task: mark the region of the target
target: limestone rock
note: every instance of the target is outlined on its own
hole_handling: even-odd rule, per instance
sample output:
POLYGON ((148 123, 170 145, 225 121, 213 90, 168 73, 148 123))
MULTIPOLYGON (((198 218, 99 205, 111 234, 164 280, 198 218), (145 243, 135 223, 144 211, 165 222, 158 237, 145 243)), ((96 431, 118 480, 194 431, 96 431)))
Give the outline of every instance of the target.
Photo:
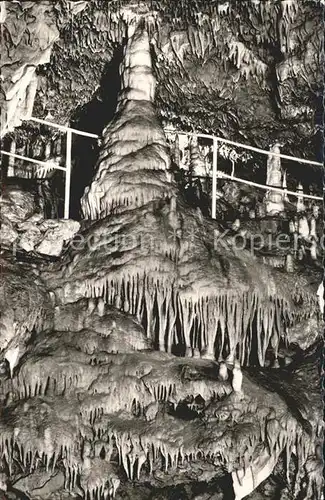
MULTIPOLYGON (((54 327, 59 331, 81 332, 83 330, 93 331, 100 337, 108 339, 105 342, 105 349, 109 352, 129 352, 134 350, 149 349, 150 343, 146 337, 143 327, 134 317, 125 313, 123 314, 115 308, 106 305, 103 314, 100 315, 96 303, 94 308, 90 307, 92 299, 84 299, 75 303, 57 306, 55 309, 54 322, 54 327)), ((88 336, 92 336, 89 332, 88 336)))
POLYGON ((38 332, 43 328, 48 328, 52 326, 53 316, 53 312, 49 295, 45 288, 44 284, 31 267, 1 259, 0 294, 0 346, 1 358, 4 357, 9 361, 11 371, 24 353, 32 331, 38 332))
MULTIPOLYGON (((42 254, 53 256, 59 256, 62 252, 64 243, 69 240, 79 231, 80 227, 79 222, 71 220, 60 220, 51 222, 52 227, 47 230, 42 238, 42 240, 36 248, 36 251, 42 254)), ((44 222, 43 225, 44 228, 44 222)))
POLYGON ((7 486, 8 478, 7 474, 0 472, 0 493, 1 491, 5 491, 7 490, 7 486))
MULTIPOLYGON (((166 173, 170 160, 166 139, 149 96, 144 101, 127 97, 120 98, 117 114, 103 133, 97 171, 90 187, 86 188, 82 203, 84 214, 91 219, 100 218, 97 223, 88 226, 82 234, 92 245, 66 253, 54 272, 47 274, 48 282, 59 303, 75 302, 84 297, 95 299, 101 298, 121 311, 133 314, 146 326, 147 336, 163 349, 171 349, 178 342, 189 350, 200 348, 202 352, 215 345, 217 359, 226 344, 228 349, 223 355, 234 357, 238 345, 244 341, 240 362, 243 366, 250 347, 244 339, 256 314, 266 332, 262 342, 258 334, 249 335, 250 341, 256 335, 259 363, 263 365, 268 345, 273 337, 272 349, 276 349, 279 335, 272 337, 286 317, 301 317, 301 309, 308 317, 317 311, 317 301, 304 277, 289 275, 283 281, 283 275, 263 265, 260 259, 254 258, 245 250, 238 252, 230 238, 224 237, 221 245, 216 245, 215 235, 223 231, 219 223, 206 221, 182 202, 173 184, 167 181, 166 173), (196 333, 191 335, 195 323, 196 333), (247 318, 242 324, 242 314, 247 318), (207 307, 201 306, 203 300, 207 307)), ((139 61, 138 53, 143 55, 144 67, 148 69, 147 58, 150 54, 148 36, 142 27, 138 26, 126 46, 124 61, 121 65, 121 73, 128 67, 132 70, 134 61, 139 61)), ((270 165, 281 188, 281 173, 279 163, 270 160, 270 165)), ((146 92, 148 72, 144 71, 137 88, 146 92)))
POLYGON ((305 217, 307 216, 303 216, 299 218, 298 225, 298 234, 304 239, 309 239, 310 234, 310 230, 307 218, 305 217))
POLYGON ((20 13, 14 2, 6 2, 7 8, 7 14, 2 27, 7 36, 3 38, 7 48, 4 52, 4 57, 1 62, 3 71, 4 89, 5 96, 4 117, 2 121, 1 136, 21 124, 22 120, 31 117, 37 86, 36 67, 40 64, 49 63, 53 43, 58 39, 59 34, 51 6, 45 2, 26 2, 20 13), (13 69, 11 65, 13 60, 18 62, 13 69), (27 21, 34 17, 34 22, 27 21), (11 36, 11 44, 9 36, 11 36))
POLYGON ((14 228, 12 224, 8 221, 1 223, 0 232, 0 247, 10 247, 13 242, 18 238, 18 233, 14 228))
POLYGON ((27 231, 35 228, 35 224, 40 223, 42 219, 43 221, 43 216, 41 213, 37 212, 31 216, 26 220, 22 222, 17 225, 17 229, 20 231, 27 231))
POLYGON ((30 192, 23 190, 18 187, 12 186, 14 187, 7 186, 5 190, 2 191, 0 200, 1 206, 1 220, 7 219, 13 224, 18 224, 26 219, 34 213, 36 209, 34 194, 30 192))
POLYGON ((2 1, 1 4, 2 54, 0 66, 2 78, 3 99, 1 96, 1 108, 3 113, 0 132, 1 137, 21 124, 22 120, 29 119, 32 115, 34 102, 39 82, 36 70, 38 66, 49 63, 53 45, 58 40, 60 35, 59 28, 67 22, 71 14, 77 14, 85 8, 88 2, 78 1, 74 2, 69 1, 63 11, 51 2, 46 1, 32 2, 18 2, 2 1), (64 16, 69 11, 68 15, 64 16))
POLYGON ((168 180, 166 171, 170 166, 170 159, 166 139, 158 121, 153 104, 155 83, 152 71, 148 32, 138 26, 133 35, 129 38, 125 51, 125 58, 121 64, 120 71, 122 78, 122 89, 119 96, 117 114, 113 120, 103 132, 103 143, 111 146, 111 153, 108 157, 106 153, 100 155, 96 173, 91 186, 86 188, 81 202, 83 212, 86 218, 94 219, 104 217, 113 211, 129 209, 159 198, 165 198, 174 192, 173 186, 168 180))
POLYGON ((206 176, 207 174, 205 165, 202 157, 201 156, 198 144, 198 142, 197 138, 193 137, 192 137, 190 145, 190 151, 191 167, 195 176, 206 176))
POLYGON ((253 461, 251 466, 243 470, 238 470, 232 473, 234 491, 236 500, 240 500, 246 497, 256 489, 260 483, 270 476, 278 460, 279 453, 274 453, 270 455, 266 448, 259 457, 253 461))
POLYGON ((29 495, 34 499, 45 499, 52 494, 64 487, 64 476, 61 471, 55 472, 42 470, 38 471, 36 470, 31 474, 18 480, 14 485, 15 488, 22 491, 27 493, 29 495))
POLYGON ((121 83, 122 91, 119 97, 119 104, 126 100, 131 100, 148 101, 153 102, 154 98, 156 82, 152 72, 151 56, 148 43, 148 35, 146 31, 137 29, 131 37, 129 31, 129 40, 126 52, 125 62, 121 67, 121 83))
POLYGON ((35 246, 40 242, 42 238, 42 234, 40 230, 34 225, 32 223, 28 223, 30 228, 28 231, 24 232, 19 241, 19 247, 26 251, 26 252, 30 252, 34 250, 35 246))
POLYGON ((68 241, 77 233, 80 228, 79 222, 71 220, 52 220, 54 219, 43 220, 41 214, 37 212, 25 220, 17 224, 17 229, 19 233, 17 240, 18 247, 28 252, 35 251, 46 255, 57 256, 61 254, 63 248, 64 242, 68 241))
POLYGON ((305 206, 303 194, 304 194, 303 187, 301 183, 300 182, 297 188, 297 191, 299 195, 297 198, 297 203, 296 207, 297 209, 297 213, 300 213, 305 212, 306 208, 305 206))
MULTIPOLYGON (((88 228, 88 236, 93 237, 92 246, 66 256, 50 269, 48 283, 63 301, 79 296, 92 298, 76 306, 59 308, 55 321, 58 333, 42 320, 43 311, 49 304, 38 297, 40 283, 34 286, 36 275, 25 276, 23 267, 16 268, 3 288, 10 293, 9 310, 2 316, 5 348, 14 339, 13 350, 30 339, 29 349, 13 377, 11 386, 18 400, 15 404, 8 403, 0 419, 1 449, 6 458, 25 457, 27 470, 33 467, 30 457, 42 457, 48 466, 66 467, 67 483, 80 482, 85 497, 113 496, 120 481, 110 470, 110 457, 120 464, 128 478, 139 477, 145 462, 152 469, 158 467, 161 477, 173 469, 178 472, 182 465, 220 456, 224 465, 245 467, 242 486, 254 487, 254 471, 260 477, 270 469, 268 461, 261 464, 261 442, 265 442, 265 428, 275 456, 284 448, 291 453, 294 443, 299 464, 303 467, 310 450, 299 416, 294 414, 296 390, 291 391, 291 403, 286 403, 280 391, 267 390, 242 373, 243 394, 233 393, 218 414, 219 424, 204 414, 207 420, 175 418, 172 413, 158 414, 147 423, 142 410, 161 401, 163 406, 193 400, 200 395, 204 409, 212 401, 220 402, 231 389, 230 381, 217 380, 216 365, 205 360, 192 358, 187 360, 161 352, 132 352, 146 345, 144 331, 129 313, 147 325, 147 336, 159 335, 160 344, 170 345, 177 339, 198 355, 198 346, 214 348, 219 355, 229 347, 232 358, 238 351, 244 362, 255 343, 261 365, 269 344, 275 349, 285 320, 312 314, 315 305, 305 276, 285 277, 262 266, 246 252, 227 245, 216 251, 212 234, 221 225, 204 219, 180 202, 172 211, 169 202, 173 189, 164 176, 169 161, 162 132, 157 125, 151 101, 153 82, 148 69, 148 46, 145 33, 140 30, 130 37, 123 76, 126 86, 120 100, 119 114, 104 138, 96 183, 101 190, 89 190, 84 199, 87 215, 105 218, 88 228), (91 455, 94 435, 104 441, 106 458, 91 455), (153 248, 138 242, 138 234, 151 237, 153 248), (146 67, 139 65, 135 56, 140 55, 146 67), (114 240, 116 233, 123 241, 117 245, 114 240), (29 304, 23 295, 27 288, 29 304), (123 349, 123 355, 110 353, 123 349), (274 415, 266 421, 273 408, 274 415)), ((60 223, 53 221, 37 225, 53 241, 60 223)), ((40 499, 46 496, 46 490, 41 490, 40 499)), ((309 383, 308 392, 316 385, 309 383)), ((317 425, 317 414, 312 424, 317 425)))
POLYGON ((324 314, 324 286, 323 281, 322 281, 319 286, 317 292, 317 296, 320 310, 322 315, 324 314))
POLYGON ((309 237, 315 239, 316 241, 318 240, 317 229, 316 221, 315 217, 311 217, 310 221, 309 222, 309 237))
POLYGON ((289 344, 295 344, 299 346, 302 350, 305 350, 316 342, 317 339, 322 335, 323 331, 323 327, 322 322, 315 317, 303 321, 297 325, 288 328, 287 337, 289 344))

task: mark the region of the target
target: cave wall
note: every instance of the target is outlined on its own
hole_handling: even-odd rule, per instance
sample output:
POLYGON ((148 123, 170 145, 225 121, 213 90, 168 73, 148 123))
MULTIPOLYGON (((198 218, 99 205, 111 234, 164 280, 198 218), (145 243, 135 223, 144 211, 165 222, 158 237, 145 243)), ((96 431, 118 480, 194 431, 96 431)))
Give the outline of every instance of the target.
MULTIPOLYGON (((4 56, 1 60, 3 79, 2 102, 7 118, 3 123, 3 134, 18 124, 21 118, 30 116, 35 92, 34 114, 42 118, 49 114, 59 123, 73 122, 77 124, 89 102, 103 101, 103 80, 110 83, 112 91, 108 101, 113 101, 117 93, 117 64, 112 64, 126 35, 125 22, 129 19, 143 17, 149 30, 155 74, 158 84, 156 99, 163 117, 185 128, 194 128, 266 147, 280 137, 288 153, 314 157, 320 135, 323 55, 321 50, 323 41, 322 25, 323 7, 317 2, 291 0, 242 2, 236 0, 212 3, 188 0, 179 4, 167 0, 152 2, 106 2, 94 1, 72 2, 62 0, 58 2, 3 2, 6 6, 2 19, 4 56)), ((94 127, 94 114, 88 122, 90 128, 94 127)))

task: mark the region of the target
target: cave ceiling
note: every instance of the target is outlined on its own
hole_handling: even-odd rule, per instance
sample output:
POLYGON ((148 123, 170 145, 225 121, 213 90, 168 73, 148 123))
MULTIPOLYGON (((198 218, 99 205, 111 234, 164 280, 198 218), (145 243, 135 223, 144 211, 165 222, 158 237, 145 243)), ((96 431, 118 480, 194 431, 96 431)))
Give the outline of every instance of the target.
POLYGON ((203 131, 268 148, 272 141, 280 140, 287 154, 315 158, 321 134, 321 112, 323 84, 323 40, 322 7, 318 2, 302 0, 263 1, 255 0, 243 1, 163 0, 135 2, 98 0, 71 2, 62 0, 35 2, 6 2, 6 15, 3 24, 4 55, 1 59, 2 79, 1 106, 11 91, 13 76, 23 64, 36 66, 37 88, 32 115, 42 118, 50 116, 58 123, 69 123, 97 133, 114 112, 119 83, 118 67, 126 34, 126 24, 141 17, 149 29, 157 87, 156 103, 163 119, 183 129, 203 131))

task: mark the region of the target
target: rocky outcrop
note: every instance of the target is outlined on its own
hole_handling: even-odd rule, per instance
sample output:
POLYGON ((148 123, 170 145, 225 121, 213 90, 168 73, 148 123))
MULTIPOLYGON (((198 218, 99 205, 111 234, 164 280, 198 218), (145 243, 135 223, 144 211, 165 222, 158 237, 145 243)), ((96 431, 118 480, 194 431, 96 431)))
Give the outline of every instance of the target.
MULTIPOLYGON (((41 254, 53 256, 58 256, 62 253, 65 243, 69 242, 80 229, 80 223, 72 220, 48 220, 42 222, 39 226, 40 234, 40 238, 34 242, 34 247, 36 252, 41 254)), ((33 229, 30 230, 33 234, 33 229)))
POLYGON ((22 188, 18 186, 5 186, 1 193, 0 200, 1 206, 0 221, 1 221, 0 236, 1 250, 13 248, 16 248, 16 244, 20 236, 19 233, 19 226, 28 220, 34 226, 34 221, 42 219, 42 215, 39 211, 39 207, 36 201, 36 193, 22 188))
MULTIPOLYGON (((1 137, 21 124, 25 120, 31 117, 38 85, 37 72, 37 66, 49 63, 53 46, 60 36, 59 30, 60 24, 58 17, 61 8, 55 11, 53 3, 48 1, 36 2, 18 2, 2 1, 1 5, 2 13, 1 17, 2 43, 3 50, 1 60, 2 85, 1 106, 3 113, 0 132, 1 137)), ((70 12, 78 11, 85 6, 87 2, 66 2, 70 12)), ((69 21, 66 17, 65 22, 69 21)))
MULTIPOLYGON (((82 344, 71 344, 69 337, 62 335, 58 343, 54 337, 44 335, 33 341, 32 348, 22 363, 19 373, 11 382, 11 402, 6 402, 6 410, 11 419, 0 420, 1 438, 0 445, 12 469, 16 449, 22 450, 25 463, 29 463, 29 457, 42 456, 47 468, 56 469, 62 458, 66 483, 71 490, 79 491, 76 479, 79 475, 84 498, 90 490, 110 490, 113 498, 118 487, 123 487, 127 478, 146 482, 173 472, 184 463, 188 470, 195 469, 201 463, 204 469, 205 460, 212 461, 215 469, 226 467, 227 473, 234 473, 255 463, 261 454, 261 442, 275 458, 286 449, 288 454, 295 453, 301 464, 305 464, 308 455, 313 456, 314 436, 321 432, 321 419, 307 414, 314 429, 311 436, 305 429, 304 422, 293 414, 284 399, 271 390, 263 388, 244 374, 241 394, 232 392, 231 380, 218 381, 218 365, 210 361, 179 358, 159 352, 111 354, 95 342, 93 352, 87 352, 82 344), (149 419, 149 407, 154 405, 156 410, 149 419), (42 428, 35 426, 41 413, 42 428), (114 457, 118 457, 121 468, 116 467, 114 457), (187 411, 187 419, 179 417, 187 411), (47 381, 47 387, 43 382, 45 376, 47 381), (14 434, 15 427, 21 431, 14 434), (63 458, 61 448, 65 450, 63 458)), ((40 487, 43 480, 31 477, 28 488, 40 487)))
POLYGON ((1 220, 4 222, 10 222, 13 224, 18 224, 24 221, 29 217, 33 215, 37 208, 37 205, 35 201, 35 195, 27 190, 23 190, 18 187, 9 187, 5 186, 1 193, 1 220))
POLYGON ((38 5, 33 2, 19 3, 5 2, 6 15, 2 23, 3 43, 7 49, 5 58, 1 60, 4 83, 3 89, 4 93, 4 117, 2 121, 1 136, 21 124, 21 121, 31 116, 37 87, 36 69, 38 65, 49 63, 53 43, 59 38, 59 32, 56 25, 52 7, 48 1, 38 5), (10 66, 14 59, 15 67, 10 66))
MULTIPOLYGON (((64 473, 64 487, 84 498, 113 498, 120 493, 127 498, 127 481, 158 484, 177 476, 211 480, 213 474, 235 478, 233 486, 249 492, 283 459, 292 494, 321 495, 322 483, 317 477, 321 471, 318 449, 323 431, 322 405, 316 387, 318 373, 314 351, 305 364, 296 359, 284 370, 262 369, 268 352, 277 360, 279 347, 288 341, 288 333, 297 323, 319 317, 316 288, 306 272, 286 274, 263 265, 259 257, 236 247, 220 222, 205 220, 199 210, 192 210, 184 203, 167 171, 170 160, 165 138, 153 105, 154 81, 150 66, 149 39, 143 24, 132 27, 132 22, 121 71, 124 81, 118 103, 118 113, 103 133, 101 152, 93 182, 83 197, 83 210, 90 220, 59 261, 42 267, 40 277, 36 262, 30 265, 4 260, 1 278, 8 295, 3 294, 0 347, 10 370, 0 370, 0 491, 16 485, 44 498, 58 486, 57 496, 63 496, 61 475, 55 480, 49 471, 64 473), (256 365, 249 371, 241 365, 256 365), (176 357, 167 350, 186 355, 176 357)), ((20 222, 27 231, 43 223, 29 220, 20 222)), ((227 16, 231 8, 218 8, 218 15, 227 16)), ((241 50, 233 54, 240 65, 243 54, 241 50)))
MULTIPOLYGON (((140 324, 133 316, 126 313, 122 313, 117 309, 106 305, 103 300, 84 299, 75 303, 55 307, 54 320, 54 328, 59 332, 70 332, 63 334, 66 338, 71 338, 72 344, 76 345, 80 344, 82 349, 87 349, 87 345, 102 345, 100 350, 112 353, 117 353, 129 352, 133 350, 143 350, 151 348, 151 343, 145 334, 143 327, 140 324), (87 342, 83 341, 87 336, 87 342)), ((92 353, 92 349, 90 346, 87 352, 92 353)))
POLYGON ((36 470, 30 474, 20 479, 13 484, 14 488, 20 492, 24 493, 28 495, 32 498, 40 498, 44 499, 51 498, 52 494, 59 493, 64 488, 64 484, 65 480, 64 475, 61 471, 40 471, 36 470))
POLYGON ((48 293, 43 282, 39 276, 39 272, 31 267, 1 258, 0 308, 1 313, 0 328, 0 358, 2 362, 5 358, 8 361, 11 374, 20 359, 26 351, 28 342, 33 332, 38 332, 53 326, 53 307, 48 293))
POLYGON ((235 496, 235 500, 241 500, 249 495, 266 479, 271 475, 279 458, 278 454, 274 453, 270 455, 269 450, 265 449, 262 452, 248 468, 249 469, 238 470, 232 473, 235 496))
POLYGON ((51 219, 44 220, 42 213, 38 211, 39 207, 36 207, 34 197, 32 193, 12 190, 5 194, 3 206, 5 208, 1 214, 1 219, 0 240, 2 249, 10 249, 15 252, 21 250, 37 254, 55 257, 60 256, 67 244, 80 229, 80 223, 76 221, 59 219, 55 220, 51 219), (14 210, 9 212, 6 208, 14 210))

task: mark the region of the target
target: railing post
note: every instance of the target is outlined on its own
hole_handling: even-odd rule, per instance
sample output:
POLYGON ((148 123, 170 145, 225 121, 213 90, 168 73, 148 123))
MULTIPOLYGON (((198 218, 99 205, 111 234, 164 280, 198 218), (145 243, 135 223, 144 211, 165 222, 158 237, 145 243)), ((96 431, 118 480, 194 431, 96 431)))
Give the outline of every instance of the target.
POLYGON ((67 130, 66 153, 66 160, 65 183, 65 190, 64 213, 64 219, 69 219, 70 194, 71 174, 71 159, 72 137, 72 132, 71 130, 67 130))
POLYGON ((232 166, 231 177, 234 177, 235 171, 235 161, 233 160, 231 160, 232 166))
POLYGON ((213 138, 213 162, 212 183, 212 211, 211 209, 213 219, 216 219, 216 209, 217 187, 217 171, 218 149, 218 140, 215 138, 213 138))

